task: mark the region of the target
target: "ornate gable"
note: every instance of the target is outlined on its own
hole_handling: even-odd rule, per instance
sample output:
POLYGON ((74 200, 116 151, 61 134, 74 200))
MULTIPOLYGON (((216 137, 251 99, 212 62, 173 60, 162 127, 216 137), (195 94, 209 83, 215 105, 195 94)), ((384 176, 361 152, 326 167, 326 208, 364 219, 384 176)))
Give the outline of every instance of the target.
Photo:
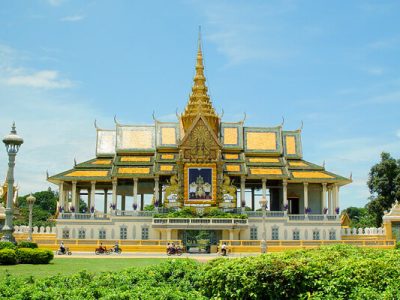
POLYGON ((182 152, 184 160, 192 162, 204 162, 215 161, 219 159, 220 155, 220 151, 222 147, 217 137, 214 133, 207 121, 202 115, 199 115, 194 121, 188 131, 181 143, 180 148, 182 152))

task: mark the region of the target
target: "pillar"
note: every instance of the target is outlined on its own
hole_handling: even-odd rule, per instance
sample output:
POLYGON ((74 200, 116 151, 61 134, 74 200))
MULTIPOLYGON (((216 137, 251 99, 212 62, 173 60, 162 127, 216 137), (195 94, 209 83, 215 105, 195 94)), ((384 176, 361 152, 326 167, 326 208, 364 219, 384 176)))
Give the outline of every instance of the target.
POLYGON ((323 215, 324 211, 323 213, 324 207, 325 209, 327 207, 326 200, 327 183, 322 183, 322 187, 321 204, 321 212, 323 215))
POLYGON ((172 238, 172 229, 168 229, 166 230, 167 236, 166 238, 169 242, 172 238))
POLYGON ((245 207, 246 203, 245 196, 245 178, 243 175, 241 178, 240 193, 241 197, 240 198, 241 202, 240 205, 241 207, 245 207))
POLYGON ((76 206, 77 190, 77 183, 78 182, 74 181, 72 183, 72 193, 71 191, 72 195, 71 194, 72 198, 71 202, 72 206, 74 206, 76 213, 78 210, 78 208, 76 206))
POLYGON ((112 182, 112 203, 115 207, 116 210, 117 204, 117 181, 118 183, 117 179, 114 179, 112 182))
MULTIPOLYGON (((266 178, 262 178, 262 198, 266 201, 267 201, 266 192, 266 178)), ((268 207, 270 207, 270 203, 265 202, 267 203, 264 205, 266 205, 265 209, 267 210, 268 207)))
POLYGON ((95 205, 95 197, 96 187, 96 183, 97 182, 93 181, 91 183, 91 191, 89 200, 90 198, 90 204, 88 208, 91 213, 91 207, 94 207, 95 205))
POLYGON ((333 207, 332 200, 332 187, 330 186, 328 186, 328 214, 331 215, 333 214, 333 212, 332 205, 333 207))
POLYGON ((135 177, 133 180, 133 204, 136 205, 137 208, 137 194, 138 182, 138 178, 135 177))
POLYGON ((283 180, 282 184, 283 188, 283 204, 285 212, 287 209, 288 211, 288 205, 287 190, 287 186, 288 184, 286 180, 283 180))
POLYGON ((231 228, 229 231, 229 238, 230 240, 234 240, 234 232, 231 228))
POLYGON ((159 197, 159 177, 155 177, 154 180, 154 202, 158 204, 158 206, 161 206, 161 204, 159 200, 160 200, 159 197))
POLYGON ((304 182, 304 209, 310 208, 309 207, 308 191, 308 182, 304 182))
POLYGON ((77 213, 79 213, 80 201, 81 190, 82 189, 78 188, 76 190, 76 196, 75 200, 76 198, 75 208, 77 213))
POLYGON ((336 215, 336 208, 340 208, 339 199, 339 186, 340 185, 336 184, 334 186, 334 192, 335 190, 334 194, 335 198, 334 196, 334 208, 333 208, 335 212, 336 215))
POLYGON ((105 214, 107 213, 108 203, 107 204, 108 200, 108 189, 104 189, 104 210, 103 210, 105 214))
POLYGON ((64 211, 65 209, 65 202, 64 189, 64 185, 62 181, 59 185, 59 205, 64 211))
POLYGON ((255 189, 253 186, 251 189, 251 207, 252 211, 255 211, 255 189))
POLYGON ((143 210, 144 210, 144 194, 141 194, 141 204, 140 209, 143 210))

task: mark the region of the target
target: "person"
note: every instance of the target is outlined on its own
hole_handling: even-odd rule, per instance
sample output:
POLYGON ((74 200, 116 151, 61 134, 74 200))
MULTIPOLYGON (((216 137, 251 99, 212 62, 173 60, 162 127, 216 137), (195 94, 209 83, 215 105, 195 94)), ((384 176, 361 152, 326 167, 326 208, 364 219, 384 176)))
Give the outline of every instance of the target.
POLYGON ((119 248, 118 240, 117 242, 116 240, 114 247, 114 252, 118 252, 119 248))
POLYGON ((227 246, 225 242, 224 242, 221 247, 221 252, 223 256, 226 256, 227 252, 227 246))
POLYGON ((65 247, 63 241, 61 241, 60 248, 61 253, 65 254, 65 247))
POLYGON ((171 251, 171 247, 172 247, 170 243, 168 243, 167 246, 167 253, 168 255, 171 251))
POLYGON ((103 248, 103 245, 101 241, 99 248, 100 252, 104 252, 106 250, 104 246, 103 248))

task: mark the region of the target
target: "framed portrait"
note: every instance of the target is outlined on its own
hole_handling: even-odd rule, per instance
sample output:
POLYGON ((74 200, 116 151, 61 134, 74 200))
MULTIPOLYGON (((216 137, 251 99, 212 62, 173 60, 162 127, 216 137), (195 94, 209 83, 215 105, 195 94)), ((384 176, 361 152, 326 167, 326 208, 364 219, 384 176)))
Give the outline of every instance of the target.
POLYGON ((185 185, 185 204, 210 204, 215 203, 216 199, 216 168, 215 164, 186 164, 184 169, 185 185))

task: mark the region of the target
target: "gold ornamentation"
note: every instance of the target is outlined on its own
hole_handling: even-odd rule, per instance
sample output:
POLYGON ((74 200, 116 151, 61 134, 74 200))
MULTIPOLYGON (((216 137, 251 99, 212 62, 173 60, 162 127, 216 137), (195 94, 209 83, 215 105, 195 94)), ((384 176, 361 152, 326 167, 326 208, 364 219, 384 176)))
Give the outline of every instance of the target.
POLYGON ((160 171, 173 171, 173 165, 161 165, 160 167, 160 171))
POLYGON ((108 175, 108 171, 74 171, 65 175, 67 177, 105 177, 108 175))
POLYGON ((272 132, 248 132, 246 133, 247 137, 246 139, 247 141, 247 149, 250 150, 276 150, 276 133, 272 132))
POLYGON ((172 154, 162 154, 161 157, 162 160, 170 160, 174 159, 174 155, 172 154))
POLYGON ((122 133, 122 149, 151 149, 153 146, 153 135, 152 128, 150 128, 145 130, 137 129, 123 130, 122 133))
POLYGON ((187 204, 215 204, 216 202, 217 186, 216 164, 212 163, 198 164, 191 163, 187 163, 184 167, 184 203, 187 204), (212 170, 212 199, 202 200, 188 200, 189 190, 189 174, 188 169, 191 168, 211 168, 212 170))
POLYGON ((186 149, 184 154, 185 158, 195 162, 201 162, 213 160, 217 158, 217 151, 214 149, 218 149, 218 146, 215 141, 211 133, 202 119, 200 119, 196 125, 189 134, 190 134, 187 141, 184 146, 190 149, 186 149))
POLYGON ((275 168, 250 168, 250 173, 253 175, 281 175, 283 174, 281 169, 275 168))
POLYGON ((324 178, 322 179, 329 178, 334 178, 334 177, 328 174, 321 172, 317 172, 311 171, 303 172, 294 171, 292 174, 294 178, 311 178, 315 179, 324 178))
POLYGON ((290 161, 292 162, 289 162, 289 165, 293 167, 307 167, 309 166, 305 163, 301 161, 297 162, 298 161, 294 162, 290 161))
POLYGON ((227 160, 237 160, 239 159, 239 155, 237 154, 224 154, 224 158, 227 160))
POLYGON ((112 160, 110 159, 99 159, 95 161, 90 164, 97 165, 107 165, 111 164, 112 160))
POLYGON ((176 201, 179 194, 179 187, 178 180, 176 175, 172 175, 174 176, 171 176, 169 185, 166 187, 165 192, 165 200, 164 198, 165 203, 167 203, 173 200, 175 200, 176 201))
POLYGON ((248 161, 251 163, 278 163, 280 162, 278 158, 248 158, 248 161))
POLYGON ((240 165, 226 165, 226 170, 229 172, 240 172, 241 168, 240 169, 240 165))
POLYGON ((224 175, 224 181, 222 186, 222 190, 223 198, 224 202, 227 202, 236 203, 237 199, 237 189, 231 182, 230 176, 224 175))
POLYGON ((175 145, 176 143, 176 129, 173 127, 162 127, 161 130, 161 144, 164 145, 175 145))
POLYGON ((295 155, 296 153, 296 143, 295 136, 286 136, 286 154, 289 155, 295 155))
POLYGON ((151 157, 147 156, 122 156, 120 161, 123 162, 149 162, 151 161, 151 157))
POLYGON ((150 168, 148 167, 122 167, 118 168, 118 173, 121 174, 149 174, 150 172, 150 168))
POLYGON ((227 127, 223 128, 223 143, 226 145, 237 145, 238 143, 238 128, 232 127, 227 127))

